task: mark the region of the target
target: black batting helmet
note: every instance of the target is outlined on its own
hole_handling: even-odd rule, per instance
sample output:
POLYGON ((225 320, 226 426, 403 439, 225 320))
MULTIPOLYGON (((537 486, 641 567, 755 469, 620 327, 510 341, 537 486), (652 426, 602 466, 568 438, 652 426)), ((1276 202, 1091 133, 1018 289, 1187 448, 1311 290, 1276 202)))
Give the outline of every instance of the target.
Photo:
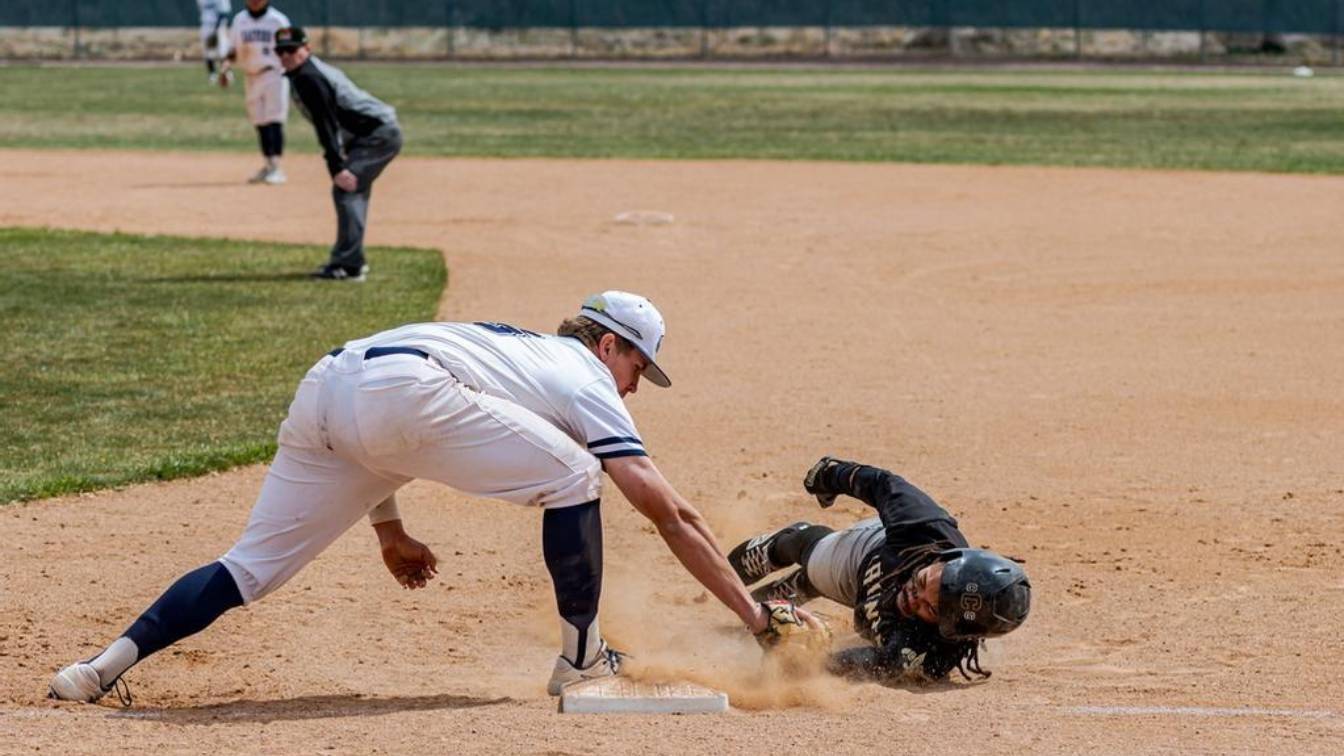
POLYGON ((1031 587, 1024 570, 1018 563, 989 550, 962 548, 943 551, 938 558, 944 565, 940 585, 938 613, 940 634, 948 640, 972 640, 1003 635, 1019 627, 1029 614, 1031 587))

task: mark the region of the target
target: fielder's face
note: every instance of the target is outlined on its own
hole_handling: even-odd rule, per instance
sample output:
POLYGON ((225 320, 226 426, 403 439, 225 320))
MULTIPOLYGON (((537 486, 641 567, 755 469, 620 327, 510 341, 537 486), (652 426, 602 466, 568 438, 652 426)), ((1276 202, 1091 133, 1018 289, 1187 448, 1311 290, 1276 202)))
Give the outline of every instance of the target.
POLYGON ((941 578, 944 565, 941 561, 923 568, 915 573, 902 587, 896 601, 898 609, 902 615, 919 619, 927 623, 934 624, 938 622, 938 606, 941 578))
POLYGON ((611 372, 620 396, 624 397, 628 394, 637 392, 639 381, 644 369, 647 367, 648 361, 635 347, 622 351, 618 346, 617 337, 613 334, 604 334, 597 346, 596 355, 611 372))

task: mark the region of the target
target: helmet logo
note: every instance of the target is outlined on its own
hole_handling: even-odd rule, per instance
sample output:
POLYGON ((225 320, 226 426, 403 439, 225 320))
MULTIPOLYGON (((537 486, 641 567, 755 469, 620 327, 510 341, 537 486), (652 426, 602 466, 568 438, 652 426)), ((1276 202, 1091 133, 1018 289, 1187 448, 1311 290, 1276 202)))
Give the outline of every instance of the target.
POLYGON ((960 604, 962 609, 965 610, 965 615, 967 619, 973 619, 975 615, 979 612, 983 605, 982 597, 976 594, 966 594, 961 597, 960 604))

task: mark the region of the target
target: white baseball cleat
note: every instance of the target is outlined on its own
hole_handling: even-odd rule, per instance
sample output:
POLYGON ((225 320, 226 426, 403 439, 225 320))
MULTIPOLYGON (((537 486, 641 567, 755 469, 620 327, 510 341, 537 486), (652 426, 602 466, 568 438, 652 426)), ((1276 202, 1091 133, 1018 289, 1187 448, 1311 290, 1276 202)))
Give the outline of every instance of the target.
POLYGON ((558 657, 551 677, 548 683, 547 690, 549 695, 558 696, 566 686, 580 682, 614 676, 618 674, 624 655, 612 649, 603 641, 599 649, 596 660, 587 667, 581 669, 576 667, 562 655, 558 657))
POLYGON ((247 179, 249 184, 256 184, 265 182, 272 169, 268 166, 264 166, 247 179))
POLYGON ((77 662, 60 670, 54 677, 49 686, 48 698, 60 700, 94 703, 111 691, 111 687, 106 688, 102 687, 99 674, 92 665, 84 662, 77 662))
POLYGON ((262 181, 269 185, 280 185, 285 183, 287 179, 286 174, 279 168, 274 168, 267 171, 262 181))

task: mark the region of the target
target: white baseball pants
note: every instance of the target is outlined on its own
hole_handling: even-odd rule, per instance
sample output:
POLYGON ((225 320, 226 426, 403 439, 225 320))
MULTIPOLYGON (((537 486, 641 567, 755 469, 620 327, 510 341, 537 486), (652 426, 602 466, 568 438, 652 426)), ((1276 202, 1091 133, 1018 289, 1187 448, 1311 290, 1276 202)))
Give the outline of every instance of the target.
POLYGON ((542 507, 567 507, 599 499, 601 488, 601 463, 584 448, 541 417, 517 404, 468 389, 436 362, 416 355, 388 355, 366 360, 361 352, 348 350, 319 361, 302 380, 278 435, 279 448, 240 540, 220 559, 238 583, 244 602, 249 604, 281 586, 373 508, 413 478, 433 479, 469 494, 542 507))
POLYGON ((217 61, 223 60, 227 55, 228 51, 229 39, 227 19, 221 22, 217 13, 210 11, 201 13, 200 38, 205 59, 217 61), (214 37, 214 45, 210 44, 211 38, 214 37))
POLYGON ((280 69, 276 68, 255 74, 247 74, 245 82, 245 102, 250 121, 255 126, 286 121, 290 98, 289 90, 290 84, 280 69))

